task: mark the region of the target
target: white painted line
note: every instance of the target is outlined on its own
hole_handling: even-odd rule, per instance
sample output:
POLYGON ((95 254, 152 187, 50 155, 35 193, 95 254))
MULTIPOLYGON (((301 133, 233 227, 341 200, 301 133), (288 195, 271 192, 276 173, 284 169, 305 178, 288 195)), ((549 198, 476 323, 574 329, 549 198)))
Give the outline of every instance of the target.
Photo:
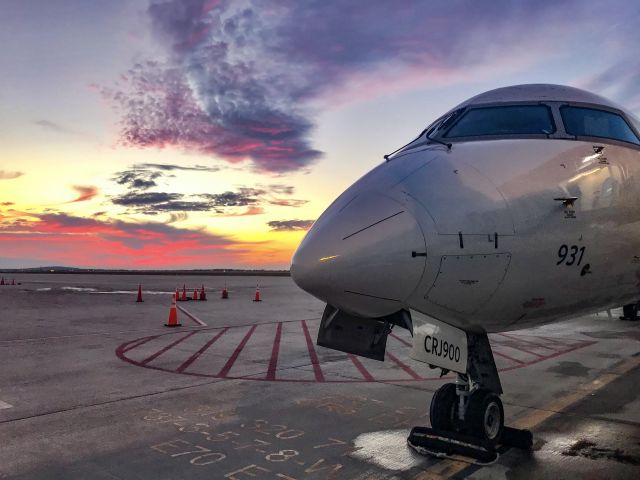
POLYGON ((198 323, 202 326, 207 326, 207 324, 194 315, 190 313, 181 306, 180 305, 176 305, 178 309, 184 313, 190 318, 194 321, 198 323))
POLYGON ((13 407, 14 406, 10 404, 2 401, 0 399, 0 410, 4 409, 8 409, 13 407))

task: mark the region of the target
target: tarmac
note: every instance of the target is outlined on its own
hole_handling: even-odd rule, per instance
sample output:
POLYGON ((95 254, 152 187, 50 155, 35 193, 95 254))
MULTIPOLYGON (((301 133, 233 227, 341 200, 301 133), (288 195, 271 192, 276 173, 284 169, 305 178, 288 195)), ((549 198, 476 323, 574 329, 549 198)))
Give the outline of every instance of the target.
POLYGON ((162 276, 22 274, 14 277, 21 285, 0 287, 0 479, 285 479, 521 479, 559 478, 566 479, 640 479, 640 322, 619 321, 620 310, 604 312, 538 328, 490 335, 503 386, 506 424, 533 430, 534 450, 503 449, 496 463, 482 468, 462 461, 420 456, 405 445, 410 427, 429 424, 428 409, 432 393, 452 376, 439 378, 439 371, 409 359, 410 334, 402 329, 393 330, 385 363, 351 356, 314 345, 323 304, 297 288, 289 277, 162 276), (180 328, 165 328, 173 291, 185 283, 190 296, 204 285, 209 301, 178 302, 180 328), (143 290, 144 303, 135 303, 139 282, 143 290), (229 292, 229 300, 219 298, 225 283, 229 292), (252 302, 258 283, 262 302, 252 302))

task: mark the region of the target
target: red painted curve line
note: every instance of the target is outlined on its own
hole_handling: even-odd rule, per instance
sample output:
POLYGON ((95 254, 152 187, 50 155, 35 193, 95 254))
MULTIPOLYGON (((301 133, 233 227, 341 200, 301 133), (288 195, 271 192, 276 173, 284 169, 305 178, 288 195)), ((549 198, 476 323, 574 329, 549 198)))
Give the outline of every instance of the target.
POLYGON ((394 362, 408 374, 408 375, 417 380, 421 380, 423 378, 419 375, 407 365, 392 354, 391 353, 387 351, 386 356, 394 362))
POLYGON ((506 347, 516 349, 532 355, 537 357, 541 359, 547 358, 547 355, 543 355, 524 348, 520 346, 516 347, 512 347, 507 345, 505 345, 506 347))
POLYGON ((140 346, 154 339, 159 337, 159 335, 155 335, 157 336, 153 336, 147 337, 139 341, 138 341, 132 345, 128 345, 127 347, 122 350, 124 352, 122 353, 127 352, 140 346))
POLYGON ((220 377, 226 377, 235 362, 251 336, 257 328, 257 324, 252 326, 240 343, 236 348, 233 353, 229 359, 220 371, 217 376, 220 377))
POLYGON ((274 340, 269 366, 266 378, 268 380, 275 380, 276 374, 277 364, 280 346, 281 337, 282 331, 282 322, 277 324, 276 334, 274 340))
POLYGON ((215 342, 230 328, 226 327, 220 331, 220 332, 208 341, 195 353, 179 366, 176 370, 176 372, 181 373, 187 368, 202 354, 215 342))
MULTIPOLYGON (((508 348, 515 350, 521 351, 537 357, 541 359, 545 359, 549 356, 547 355, 537 353, 525 348, 520 345, 515 345, 503 342, 493 340, 491 341, 492 347, 493 352, 493 346, 496 345, 501 347, 508 348)), ((555 352, 558 350, 553 350, 551 351, 555 352)))
MULTIPOLYGON (((566 354, 575 350, 595 344, 598 341, 585 341, 579 344, 569 347, 565 350, 559 351, 545 357, 539 361, 542 361, 550 359, 566 354)), ((538 361, 534 361, 533 363, 537 363, 538 361)))
POLYGON ((167 351, 180 343, 193 335, 198 332, 193 331, 173 342, 157 352, 147 358, 140 363, 145 366, 146 364, 152 361, 167 351))
POLYGON ((370 374, 366 368, 355 355, 349 354, 349 356, 353 363, 366 381, 375 381, 375 378, 370 374))
POLYGON ((562 342, 562 341, 553 338, 547 337, 536 337, 538 338, 546 340, 561 345, 565 347, 572 347, 576 345, 586 341, 589 342, 586 340, 571 340, 571 343, 562 342))
POLYGON ((515 362, 522 365, 526 365, 526 362, 509 356, 500 352, 498 352, 494 350, 493 352, 495 356, 496 355, 502 357, 515 362))
POLYGON ((390 337, 391 336, 400 342, 409 347, 412 347, 412 344, 409 342, 394 334, 395 333, 390 333, 390 337))
POLYGON ((325 382, 325 378, 321 369, 318 357, 316 353, 314 345, 310 336, 308 328, 305 320, 302 320, 301 323, 304 333, 307 345, 309 355, 314 371, 315 378, 317 382, 325 382))
MULTIPOLYGON (((503 333, 498 333, 496 334, 516 342, 520 342, 532 345, 554 351, 559 351, 555 348, 549 347, 545 345, 520 338, 522 337, 517 336, 513 336, 503 333)), ((567 345, 560 342, 557 343, 560 343, 566 347, 567 345)))

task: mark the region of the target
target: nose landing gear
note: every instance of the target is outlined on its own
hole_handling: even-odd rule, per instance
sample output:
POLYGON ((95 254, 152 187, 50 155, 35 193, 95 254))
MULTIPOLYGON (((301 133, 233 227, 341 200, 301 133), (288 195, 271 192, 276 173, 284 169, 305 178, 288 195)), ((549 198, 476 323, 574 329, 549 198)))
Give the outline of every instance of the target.
POLYGON ((467 333, 469 350, 466 374, 459 374, 456 383, 448 383, 439 388, 432 397, 430 408, 431 429, 423 427, 414 427, 407 442, 418 451, 444 457, 455 454, 471 457, 478 463, 489 463, 497 458, 496 448, 500 445, 507 445, 522 448, 530 448, 532 444, 531 432, 504 427, 504 409, 500 396, 503 392, 488 338, 486 333, 478 334, 467 333))
POLYGON ((502 392, 500 381, 486 333, 482 334, 468 334, 469 352, 467 374, 459 374, 456 383, 448 383, 439 388, 432 398, 430 409, 431 424, 434 429, 462 433, 496 445, 500 442, 504 428, 504 409, 499 396, 502 392))

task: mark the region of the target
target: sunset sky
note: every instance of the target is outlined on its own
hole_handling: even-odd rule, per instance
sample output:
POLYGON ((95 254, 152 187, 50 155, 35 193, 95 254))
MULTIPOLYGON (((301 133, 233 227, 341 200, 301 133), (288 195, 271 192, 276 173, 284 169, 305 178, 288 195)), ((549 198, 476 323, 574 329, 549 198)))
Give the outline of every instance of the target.
POLYGON ((517 83, 559 83, 585 88, 609 97, 640 114, 640 1, 394 1, 262 0, 0 0, 0 268, 52 265, 118 268, 288 268, 292 253, 308 227, 339 193, 452 106, 482 91, 517 83))

